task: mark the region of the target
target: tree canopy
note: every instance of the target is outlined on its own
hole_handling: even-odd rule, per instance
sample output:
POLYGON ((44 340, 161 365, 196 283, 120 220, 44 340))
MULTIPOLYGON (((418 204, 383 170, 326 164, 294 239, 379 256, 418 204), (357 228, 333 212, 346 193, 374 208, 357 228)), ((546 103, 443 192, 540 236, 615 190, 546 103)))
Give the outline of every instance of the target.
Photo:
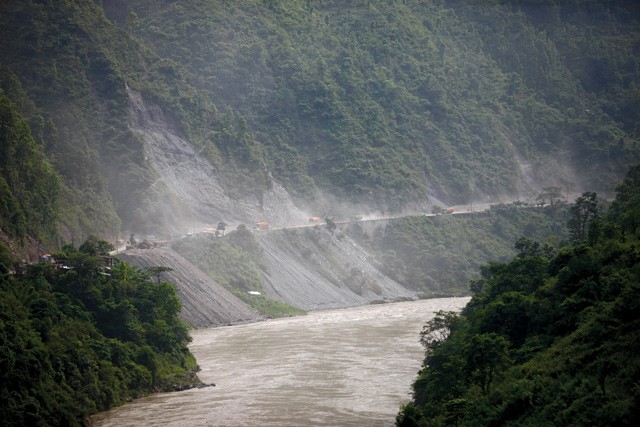
POLYGON ((439 314, 424 327, 421 339, 427 351, 423 366, 414 385, 414 400, 403 408, 397 419, 398 426, 481 425, 633 425, 640 411, 637 384, 640 379, 640 365, 638 361, 640 321, 638 306, 640 291, 638 233, 625 224, 626 214, 638 208, 640 186, 633 186, 639 172, 636 165, 618 187, 618 196, 604 219, 594 218, 591 208, 597 199, 595 193, 584 193, 569 209, 581 219, 579 231, 592 230, 589 224, 599 220, 602 231, 586 240, 576 239, 556 253, 530 249, 536 245, 529 241, 519 240, 520 254, 509 262, 491 264, 483 268, 482 278, 472 283, 473 297, 461 314, 439 314))
MULTIPOLYGON (((138 0, 40 2, 9 0, 0 5, 2 36, 0 86, 29 125, 33 137, 60 178, 59 220, 76 235, 95 234, 125 224, 127 230, 150 232, 170 225, 190 208, 157 182, 140 138, 129 126, 131 90, 161 110, 171 131, 184 136, 214 167, 228 197, 253 196, 259 204, 277 181, 299 202, 325 212, 328 204, 323 194, 385 210, 398 211, 434 196, 450 204, 487 196, 536 197, 536 188, 608 192, 629 166, 638 160, 640 70, 637 45, 638 8, 633 2, 484 2, 396 0, 316 1, 201 1, 186 7, 178 2, 138 0)), ((555 190, 545 200, 554 203, 558 198, 555 190)))
MULTIPOLYGON (((68 251, 56 253, 66 264, 41 263, 29 265, 24 275, 11 275, 7 272, 13 268, 10 257, 0 257, 0 391, 0 417, 5 425, 56 425, 63 426, 84 425, 88 416, 155 391, 183 389, 200 383, 195 375, 198 365, 186 346, 190 339, 186 326, 177 316, 181 306, 173 286, 166 282, 154 282, 144 272, 122 262, 108 270, 102 258, 92 251, 74 251, 67 245, 68 251)), ((107 242, 93 239, 82 246, 109 247, 107 242)))

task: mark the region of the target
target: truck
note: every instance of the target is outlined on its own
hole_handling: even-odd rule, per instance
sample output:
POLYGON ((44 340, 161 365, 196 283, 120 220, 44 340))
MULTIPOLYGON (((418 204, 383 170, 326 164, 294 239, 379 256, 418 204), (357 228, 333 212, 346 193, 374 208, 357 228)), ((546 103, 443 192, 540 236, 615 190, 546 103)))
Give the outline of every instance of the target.
POLYGON ((254 227, 259 230, 266 230, 270 229, 270 225, 269 222, 265 221, 260 221, 256 223, 254 227))

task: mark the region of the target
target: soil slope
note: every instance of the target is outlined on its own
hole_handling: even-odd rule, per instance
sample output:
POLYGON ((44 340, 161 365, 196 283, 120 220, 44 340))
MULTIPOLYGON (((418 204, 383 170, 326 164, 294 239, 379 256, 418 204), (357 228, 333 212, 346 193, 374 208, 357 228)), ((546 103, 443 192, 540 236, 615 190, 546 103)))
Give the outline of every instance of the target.
POLYGON ((161 275, 161 279, 172 283, 176 286, 178 295, 183 305, 181 316, 184 320, 197 327, 205 327, 220 326, 264 320, 261 315, 208 276, 183 257, 169 248, 155 248, 151 249, 136 249, 117 254, 118 258, 138 267, 144 267, 165 266, 173 269, 161 275))
POLYGON ((417 298, 416 293, 405 288, 382 273, 371 261, 367 253, 351 239, 342 233, 331 234, 321 227, 292 230, 280 230, 257 236, 257 239, 264 249, 264 255, 269 268, 264 272, 264 288, 268 297, 282 301, 305 310, 314 310, 345 307, 417 298))

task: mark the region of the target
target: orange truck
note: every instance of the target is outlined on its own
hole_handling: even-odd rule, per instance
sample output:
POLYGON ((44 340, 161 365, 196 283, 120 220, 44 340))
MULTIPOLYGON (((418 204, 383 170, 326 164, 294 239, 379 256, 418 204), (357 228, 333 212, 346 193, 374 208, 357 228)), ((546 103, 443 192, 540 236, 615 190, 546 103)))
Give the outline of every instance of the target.
POLYGON ((319 217, 315 216, 314 217, 310 217, 309 219, 309 223, 317 223, 322 221, 323 220, 319 217))
POLYGON ((255 224, 255 228, 258 229, 263 230, 267 230, 270 228, 270 224, 266 221, 260 221, 255 224))
POLYGON ((448 207, 446 211, 449 215, 450 214, 454 213, 455 209, 452 207, 449 207, 449 209, 448 207))

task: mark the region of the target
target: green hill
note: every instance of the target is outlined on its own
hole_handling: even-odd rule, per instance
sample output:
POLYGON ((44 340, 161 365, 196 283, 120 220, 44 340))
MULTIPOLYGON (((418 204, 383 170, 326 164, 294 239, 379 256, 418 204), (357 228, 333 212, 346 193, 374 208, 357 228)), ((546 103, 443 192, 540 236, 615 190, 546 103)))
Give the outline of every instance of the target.
MULTIPOLYGON (((113 18, 164 57, 179 63, 189 82, 219 107, 228 105, 245 117, 256 140, 265 148, 275 177, 300 198, 314 198, 316 189, 375 206, 397 208, 431 194, 451 202, 486 195, 515 195, 526 192, 525 178, 548 184, 610 191, 628 167, 628 155, 637 156, 637 118, 632 105, 637 96, 638 71, 636 46, 640 41, 632 3, 595 8, 589 2, 565 3, 498 2, 488 3, 444 2, 438 5, 415 1, 353 1, 346 3, 327 1, 250 1, 232 6, 212 0, 184 7, 179 3, 126 2, 132 13, 128 16, 112 14, 113 18), (522 159, 533 164, 532 177, 523 177, 522 159), (593 71, 593 62, 607 63, 600 75, 593 71), (586 161, 593 167, 588 174, 582 169, 586 161)), ((124 9, 124 2, 107 2, 107 11, 124 9)), ((219 145, 215 134, 201 134, 219 145)))
POLYGON ((164 109, 172 126, 212 163, 229 198, 268 191, 274 180, 282 184, 298 204, 322 212, 335 199, 395 212, 411 206, 425 206, 428 196, 450 204, 471 199, 526 197, 551 184, 578 193, 586 189, 608 193, 638 158, 638 99, 640 36, 634 2, 495 2, 347 1, 199 1, 194 3, 108 0, 98 3, 86 0, 57 2, 6 1, 1 4, 0 86, 30 125, 34 139, 62 179, 65 204, 62 232, 79 239, 91 232, 118 234, 116 229, 156 231, 176 219, 165 213, 190 209, 158 181, 157 172, 150 167, 140 137, 130 130, 128 87, 140 91, 145 99, 164 109))
POLYGON ((110 244, 91 237, 77 251, 68 246, 62 251, 54 253, 56 263, 45 261, 24 267, 12 274, 13 263, 5 245, 0 241, 0 394, 0 416, 4 426, 69 426, 88 425, 88 416, 153 392, 179 390, 201 385, 196 375, 197 363, 186 346, 190 339, 186 325, 177 317, 181 306, 172 284, 151 279, 152 272, 136 269, 122 262, 105 269, 104 251, 112 248, 110 244))
MULTIPOLYGON (((126 234, 156 234, 225 222, 254 222, 257 218, 302 220, 308 213, 337 218, 343 204, 362 212, 423 212, 431 206, 535 198, 544 188, 558 188, 565 194, 595 191, 606 197, 640 157, 640 31, 638 7, 634 1, 493 1, 489 2, 396 0, 200 0, 191 2, 138 0, 5 0, 0 3, 0 378, 2 419, 18 424, 66 425, 83 423, 87 415, 150 392, 193 385, 195 364, 186 347, 188 332, 177 316, 180 307, 173 288, 123 264, 107 273, 89 245, 73 248, 94 234, 113 241, 126 234), (22 271, 18 258, 33 259, 44 248, 63 248, 71 270, 39 264, 22 271), (192 188, 197 195, 211 189, 199 206, 184 195, 192 188), (194 189, 184 175, 201 180, 194 189), (149 116, 137 123, 135 113, 149 116)), ((471 414, 479 422, 505 423, 517 418, 561 424, 570 419, 624 422, 637 411, 636 323, 638 203, 637 167, 619 189, 608 220, 581 222, 577 208, 568 208, 570 235, 562 235, 562 208, 519 215, 517 209, 489 212, 470 221, 413 217, 390 222, 382 234, 368 242, 362 230, 350 231, 376 254, 376 266, 405 286, 432 296, 471 277, 476 296, 461 317, 443 317, 453 339, 443 343, 422 335, 430 353, 416 386, 416 401, 403 410, 402 422, 465 422, 471 414), (474 273, 482 261, 509 257, 503 242, 517 235, 520 257, 508 264, 492 264, 474 273), (585 242, 559 251, 531 240, 576 238, 585 242)), ((195 246, 190 248, 223 284, 257 287, 259 265, 239 248, 221 241, 205 247, 242 268, 241 277, 195 246)), ((290 310, 263 300, 263 312, 290 310)), ((589 214, 592 200, 588 193, 580 201, 589 214)))
POLYGON ((595 193, 586 193, 570 208, 568 225, 575 243, 563 247, 556 255, 547 252, 534 241, 519 241, 520 254, 510 262, 489 264, 482 269, 482 277, 470 283, 475 295, 460 315, 441 312, 422 329, 421 340, 426 350, 423 368, 414 384, 414 400, 403 408, 397 419, 397 426, 489 425, 634 425, 640 410, 638 383, 640 377, 638 327, 639 266, 638 231, 640 220, 640 166, 635 166, 617 189, 617 197, 606 214, 598 212, 595 193))

